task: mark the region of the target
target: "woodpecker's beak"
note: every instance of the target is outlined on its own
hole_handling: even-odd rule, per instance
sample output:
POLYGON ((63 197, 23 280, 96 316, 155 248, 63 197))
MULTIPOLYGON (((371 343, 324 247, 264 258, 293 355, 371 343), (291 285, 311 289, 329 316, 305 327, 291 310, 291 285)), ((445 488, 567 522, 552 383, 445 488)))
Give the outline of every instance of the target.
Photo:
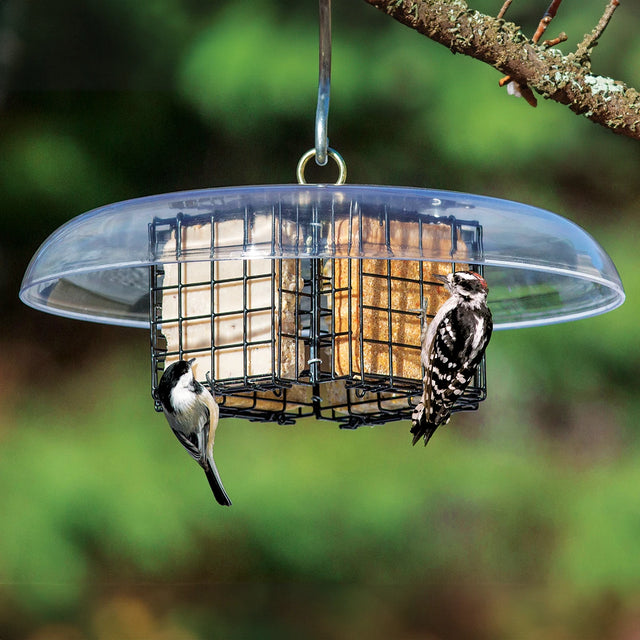
POLYGON ((431 274, 431 275, 433 279, 443 283, 445 285, 448 281, 448 275, 450 274, 431 274))
POLYGON ((188 363, 191 367, 193 364, 196 360, 196 358, 192 358, 188 360, 188 363))

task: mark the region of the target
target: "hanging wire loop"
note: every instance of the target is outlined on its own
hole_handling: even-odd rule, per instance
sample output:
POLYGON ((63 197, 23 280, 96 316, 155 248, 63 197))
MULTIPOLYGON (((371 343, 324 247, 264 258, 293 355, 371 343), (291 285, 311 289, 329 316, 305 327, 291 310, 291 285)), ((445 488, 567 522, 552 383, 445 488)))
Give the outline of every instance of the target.
MULTIPOLYGON (((347 169, 345 161, 339 153, 333 149, 328 147, 327 150, 328 157, 331 157, 336 163, 338 167, 339 173, 338 177, 335 183, 337 185, 341 185, 345 183, 347 174, 347 169)), ((317 153, 316 149, 311 149, 303 154, 299 161, 296 173, 298 184, 308 184, 304 175, 307 164, 310 159, 315 156, 317 162, 317 153)))
POLYGON ((331 0, 319 0, 319 70, 318 99, 316 112, 315 133, 315 161, 320 166, 326 165, 328 158, 328 135, 327 131, 330 96, 331 68, 331 0))

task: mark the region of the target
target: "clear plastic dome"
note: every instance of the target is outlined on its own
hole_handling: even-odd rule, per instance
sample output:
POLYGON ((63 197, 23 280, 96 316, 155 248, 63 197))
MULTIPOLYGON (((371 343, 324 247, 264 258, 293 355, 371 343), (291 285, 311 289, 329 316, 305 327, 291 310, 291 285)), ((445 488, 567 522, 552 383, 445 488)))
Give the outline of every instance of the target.
POLYGON ((434 190, 378 186, 338 185, 272 185, 198 190, 146 197, 100 207, 69 221, 50 236, 34 256, 23 279, 19 297, 28 305, 51 313, 87 320, 138 327, 149 327, 150 266, 189 262, 283 258, 369 258, 455 263, 481 266, 490 288, 489 302, 497 330, 566 321, 600 314, 620 306, 624 300, 623 285, 610 258, 591 236, 572 222, 547 211, 514 202, 467 194, 434 190), (211 229, 209 241, 175 242, 183 236, 176 230, 205 224, 211 229), (430 242, 428 230, 435 226, 451 228, 449 242, 430 242), (175 241, 166 241, 172 232, 175 241))

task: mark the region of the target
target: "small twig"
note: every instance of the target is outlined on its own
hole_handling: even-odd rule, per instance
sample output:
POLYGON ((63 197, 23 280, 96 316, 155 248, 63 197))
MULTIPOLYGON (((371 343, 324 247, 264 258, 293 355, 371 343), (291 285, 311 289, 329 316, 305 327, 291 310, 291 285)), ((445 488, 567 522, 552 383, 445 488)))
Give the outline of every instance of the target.
POLYGON ((535 33, 531 40, 535 43, 537 43, 546 30, 548 26, 552 20, 555 16, 560 5, 563 0, 552 0, 547 10, 541 20, 535 33))
POLYGON ((620 4, 619 0, 609 0, 608 4, 602 16, 596 26, 591 32, 592 33, 586 35, 583 41, 577 46, 576 54, 579 59, 585 58, 589 58, 590 54, 590 50, 594 48, 608 25, 616 9, 620 4))
POLYGON ((562 42, 566 41, 568 38, 567 33, 561 32, 557 37, 550 40, 544 40, 541 46, 548 48, 553 47, 562 42))
MULTIPOLYGON (((555 16, 562 0, 551 0, 550 4, 539 23, 535 33, 532 38, 532 43, 537 44, 540 39, 555 16)), ((529 87, 516 82, 509 76, 505 76, 499 82, 500 88, 513 82, 511 94, 525 98, 528 103, 533 107, 537 107, 537 101, 533 93, 529 87)), ((547 43, 554 43, 547 46, 551 46, 567 39, 566 34, 562 33, 556 38, 550 41, 544 41, 543 46, 547 43)), ((501 14, 509 5, 511 0, 507 0, 501 10, 501 14)), ((611 0, 617 2, 619 0, 611 0)))
POLYGON ((512 2, 512 0, 505 0, 505 1, 502 7, 497 15, 497 19, 502 19, 512 2))

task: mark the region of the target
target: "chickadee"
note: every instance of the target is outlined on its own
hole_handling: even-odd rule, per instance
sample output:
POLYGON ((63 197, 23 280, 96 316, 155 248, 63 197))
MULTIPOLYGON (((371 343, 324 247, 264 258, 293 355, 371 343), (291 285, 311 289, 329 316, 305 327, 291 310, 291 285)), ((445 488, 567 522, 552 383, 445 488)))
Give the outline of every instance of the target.
POLYGON ((425 446, 439 425, 448 423, 453 406, 469 384, 490 340, 493 326, 491 313, 487 305, 488 286, 485 280, 477 273, 470 271, 462 271, 445 275, 435 275, 437 279, 442 281, 450 294, 450 298, 441 306, 422 337, 422 360, 425 370, 423 396, 413 412, 411 431, 414 445, 423 437, 425 446))
MULTIPOLYGON (((196 358, 187 361, 181 360, 170 365, 164 372, 158 385, 157 396, 163 407, 164 413, 174 434, 187 451, 205 471, 206 476, 217 502, 221 505, 228 506, 232 504, 221 482, 213 457, 214 438, 219 419, 219 408, 211 393, 193 377, 192 365, 196 358)), ((207 373, 208 384, 213 387, 207 373)))

